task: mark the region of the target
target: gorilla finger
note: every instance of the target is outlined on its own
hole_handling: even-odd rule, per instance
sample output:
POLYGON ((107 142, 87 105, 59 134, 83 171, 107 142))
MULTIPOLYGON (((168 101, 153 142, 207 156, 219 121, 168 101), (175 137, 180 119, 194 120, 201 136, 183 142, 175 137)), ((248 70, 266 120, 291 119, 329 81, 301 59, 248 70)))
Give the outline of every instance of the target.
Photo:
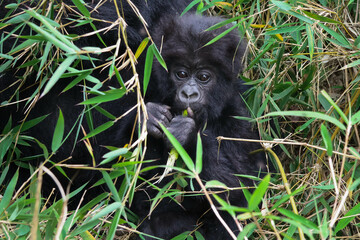
POLYGON ((161 130, 157 127, 153 125, 147 127, 149 128, 147 129, 149 134, 154 137, 158 139, 162 138, 163 134, 161 130))

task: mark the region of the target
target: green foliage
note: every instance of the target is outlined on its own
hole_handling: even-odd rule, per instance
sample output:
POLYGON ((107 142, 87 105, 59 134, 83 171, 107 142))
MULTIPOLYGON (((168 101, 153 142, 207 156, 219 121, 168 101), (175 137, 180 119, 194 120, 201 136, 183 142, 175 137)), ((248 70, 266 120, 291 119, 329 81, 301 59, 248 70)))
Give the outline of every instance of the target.
MULTIPOLYGON (((279 145, 280 164, 276 161, 277 155, 269 154, 269 160, 273 161, 277 170, 284 169, 284 174, 271 174, 261 179, 255 178, 258 187, 252 192, 244 187, 243 192, 249 206, 241 208, 231 205, 212 192, 213 189, 231 191, 227 186, 218 181, 208 181, 202 186, 203 194, 213 194, 209 201, 217 201, 211 206, 220 206, 219 211, 228 211, 240 225, 237 239, 351 239, 359 232, 360 158, 359 149, 360 97, 359 77, 360 21, 356 0, 345 2, 336 0, 312 2, 306 1, 265 1, 195 0, 183 11, 183 15, 194 6, 200 14, 222 15, 228 18, 224 22, 209 29, 214 29, 226 24, 233 24, 230 29, 237 29, 248 42, 248 55, 241 78, 251 87, 245 99, 252 116, 252 121, 256 122, 263 140, 270 141, 271 146, 279 145)), ((11 118, 7 120, 4 129, 0 129, 0 238, 17 239, 27 239, 31 236, 38 239, 52 239, 57 236, 61 239, 113 239, 119 226, 132 230, 136 229, 137 218, 124 204, 132 201, 137 179, 144 180, 138 174, 155 168, 170 168, 175 172, 173 181, 161 188, 149 182, 149 186, 157 190, 158 194, 152 201, 151 212, 162 199, 175 201, 181 194, 180 190, 171 188, 173 184, 193 186, 193 181, 198 181, 203 167, 201 140, 198 136, 196 159, 192 159, 175 139, 164 129, 183 161, 184 165, 141 167, 144 142, 140 141, 137 146, 129 150, 127 145, 119 149, 109 146, 100 165, 111 164, 111 168, 99 169, 89 165, 85 168, 101 172, 103 178, 94 185, 106 184, 110 193, 103 193, 75 211, 62 213, 68 199, 43 199, 37 187, 42 185, 42 169, 32 169, 27 161, 37 158, 46 163, 50 163, 67 177, 62 166, 51 161, 53 155, 62 150, 61 146, 70 133, 76 134, 76 141, 80 140, 81 119, 86 118, 91 129, 82 140, 92 155, 89 139, 113 126, 119 118, 101 108, 102 104, 121 98, 128 91, 136 91, 139 84, 126 84, 120 74, 118 66, 124 63, 133 63, 146 50, 146 62, 143 79, 134 81, 144 81, 143 96, 149 83, 154 56, 166 69, 165 63, 155 45, 149 44, 150 38, 145 38, 135 54, 127 54, 125 61, 120 61, 117 54, 107 59, 106 69, 111 77, 116 77, 120 87, 103 90, 102 85, 106 79, 98 79, 93 74, 98 56, 107 51, 107 46, 89 46, 79 49, 74 43, 80 36, 68 35, 66 29, 75 26, 90 25, 101 42, 102 40, 93 22, 92 13, 78 0, 72 0, 73 6, 69 6, 60 1, 51 1, 46 8, 43 1, 29 9, 24 10, 16 3, 5 5, 9 12, 0 22, 0 43, 0 72, 16 67, 23 74, 18 80, 21 85, 33 77, 34 87, 28 99, 21 99, 22 88, 18 87, 8 99, 0 103, 0 109, 23 101, 30 110, 39 97, 43 97, 58 83, 70 77, 74 80, 64 83, 63 93, 79 84, 83 87, 84 97, 82 103, 84 110, 69 132, 63 127, 67 120, 60 109, 54 130, 50 149, 37 139, 27 135, 26 131, 41 123, 48 115, 30 119, 25 114, 22 121, 13 125, 11 118), (23 158, 17 146, 28 146, 30 142, 34 143, 42 150, 40 155, 23 158), (19 171, 9 171, 9 163, 15 164, 32 175, 26 183, 18 183, 19 171), (95 110, 109 120, 99 126, 92 126, 92 114, 95 110), (17 36, 10 51, 4 52, 2 43, 17 36), (70 23, 66 25, 62 16, 67 16, 67 7, 74 10, 70 23), (84 61, 91 63, 93 68, 87 69, 81 68, 84 61), (15 14, 16 8, 21 13, 15 14)), ((173 239, 204 239, 198 231, 182 233, 173 239)), ((227 34, 227 30, 207 43, 211 44, 227 34)), ((69 194, 70 198, 82 189, 85 185, 69 194)), ((130 230, 123 237, 130 235, 130 230)), ((130 66, 135 74, 136 69, 130 66)))

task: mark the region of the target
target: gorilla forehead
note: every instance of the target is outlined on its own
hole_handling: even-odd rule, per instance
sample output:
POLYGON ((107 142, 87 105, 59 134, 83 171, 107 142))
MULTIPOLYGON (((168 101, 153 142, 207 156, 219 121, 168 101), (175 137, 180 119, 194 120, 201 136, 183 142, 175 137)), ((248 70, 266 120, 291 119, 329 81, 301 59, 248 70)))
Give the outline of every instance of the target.
POLYGON ((239 72, 240 63, 238 62, 233 63, 234 67, 229 66, 229 59, 240 59, 238 55, 234 58, 240 43, 240 36, 236 30, 230 32, 214 43, 206 45, 208 43, 217 36, 229 28, 229 26, 223 26, 220 28, 209 31, 205 31, 212 26, 225 20, 223 18, 215 17, 207 17, 190 14, 179 17, 172 16, 164 19, 158 24, 162 27, 155 28, 154 35, 154 41, 158 47, 162 49, 162 55, 167 63, 180 62, 193 66, 199 65, 200 64, 212 66, 218 69, 226 69, 227 72, 239 72))

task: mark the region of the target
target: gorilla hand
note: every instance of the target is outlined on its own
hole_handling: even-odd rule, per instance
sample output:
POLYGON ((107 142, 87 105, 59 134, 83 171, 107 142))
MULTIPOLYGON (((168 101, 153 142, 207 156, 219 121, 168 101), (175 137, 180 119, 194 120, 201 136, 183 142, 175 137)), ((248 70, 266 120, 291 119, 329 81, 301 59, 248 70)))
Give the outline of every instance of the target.
MULTIPOLYGON (((196 127, 194 119, 193 119, 189 117, 179 116, 175 116, 171 121, 168 127, 167 128, 172 135, 177 139, 182 146, 184 146, 188 144, 193 140, 195 139, 196 133, 196 127)), ((168 148, 171 148, 172 146, 170 142, 164 134, 164 139, 168 148)))
POLYGON ((151 102, 148 102, 146 105, 148 116, 149 118, 147 122, 147 129, 149 134, 156 138, 160 138, 163 137, 163 134, 160 126, 159 123, 163 124, 166 127, 168 127, 172 119, 172 115, 170 112, 170 108, 169 106, 151 102))

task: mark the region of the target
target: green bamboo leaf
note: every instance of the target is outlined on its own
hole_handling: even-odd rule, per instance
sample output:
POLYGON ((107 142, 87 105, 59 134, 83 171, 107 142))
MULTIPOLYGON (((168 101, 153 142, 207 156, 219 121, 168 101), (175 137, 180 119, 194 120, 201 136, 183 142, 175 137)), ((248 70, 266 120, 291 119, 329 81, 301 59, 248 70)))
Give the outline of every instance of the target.
POLYGON ((312 30, 311 25, 307 24, 306 25, 306 30, 308 38, 308 44, 310 56, 310 60, 311 62, 314 54, 314 44, 315 44, 313 29, 312 30))
POLYGON ((11 199, 15 189, 16 185, 18 179, 19 171, 17 170, 11 180, 9 184, 8 183, 5 189, 4 195, 2 197, 0 201, 0 216, 3 215, 4 212, 10 203, 11 199))
POLYGON ((250 211, 253 211, 258 208, 258 206, 261 202, 266 192, 269 185, 270 179, 270 175, 266 175, 255 190, 251 196, 249 202, 248 207, 250 211))
POLYGON ((303 10, 302 12, 307 15, 307 16, 316 20, 318 20, 322 22, 326 22, 330 23, 341 24, 341 23, 333 19, 321 16, 314 13, 313 13, 303 10))
POLYGON ((228 29, 224 31, 220 34, 214 38, 204 45, 205 46, 206 46, 210 45, 214 43, 230 32, 239 26, 237 25, 239 24, 235 25, 228 29))
POLYGON ((145 95, 150 79, 151 75, 153 60, 154 54, 153 47, 154 49, 153 44, 149 46, 147 50, 144 69, 143 87, 143 94, 145 95))
POLYGON ((84 140, 94 136, 106 130, 114 125, 114 122, 113 121, 109 121, 101 125, 95 129, 89 132, 86 136, 81 139, 82 140, 84 140))
POLYGON ((107 233, 106 236, 107 234, 106 239, 108 240, 110 240, 117 239, 113 237, 115 236, 117 229, 118 231, 118 225, 121 215, 122 211, 121 210, 117 210, 114 217, 111 220, 111 224, 110 228, 107 233))
POLYGON ((89 17, 90 17, 90 13, 86 7, 85 7, 84 3, 79 1, 80 0, 72 0, 72 1, 76 6, 78 9, 84 16, 89 17))
POLYGON ((86 231, 91 229, 98 224, 103 221, 103 217, 119 209, 122 209, 123 207, 121 203, 122 202, 115 202, 110 204, 101 210, 91 218, 91 220, 85 223, 77 228, 72 232, 71 233, 69 237, 72 238, 86 231))
POLYGON ((104 92, 104 95, 97 96, 89 99, 81 103, 82 104, 86 105, 91 104, 97 104, 116 100, 120 98, 125 94, 126 90, 122 88, 118 89, 114 89, 104 92))
POLYGON ((13 130, 15 132, 19 131, 19 128, 21 132, 23 132, 33 127, 38 124, 45 119, 48 115, 45 115, 28 121, 26 121, 22 126, 21 124, 15 127, 13 130), (20 128, 21 126, 21 130, 20 128))
POLYGON ((191 158, 185 150, 172 134, 160 123, 160 125, 165 134, 168 138, 171 143, 178 152, 181 157, 189 170, 193 172, 195 171, 195 167, 193 162, 191 158))
POLYGON ((334 232, 335 234, 346 227, 356 216, 360 214, 360 203, 359 203, 356 205, 343 216, 338 222, 335 228, 334 232))
MULTIPOLYGON (((57 47, 68 53, 72 54, 76 53, 76 52, 73 47, 70 47, 63 42, 58 39, 53 35, 49 33, 42 28, 38 26, 31 22, 27 22, 28 25, 37 32, 42 35, 46 39, 52 43, 57 47)), ((34 41, 36 42, 38 42, 39 41, 34 41)), ((31 40, 33 41, 35 40, 31 40)))
POLYGON ((318 112, 306 111, 282 111, 280 112, 273 112, 265 115, 264 117, 275 116, 297 116, 311 118, 315 118, 330 122, 331 123, 332 123, 338 127, 343 130, 346 130, 346 128, 344 124, 343 124, 338 120, 333 117, 330 116, 323 113, 318 112))
POLYGON ((111 161, 116 158, 125 154, 128 153, 128 149, 126 148, 121 148, 114 150, 107 153, 103 155, 104 160, 98 165, 100 165, 105 164, 111 161))
POLYGON ((186 12, 187 12, 193 7, 197 4, 201 2, 201 0, 195 0, 191 2, 183 11, 180 16, 184 15, 186 12))
POLYGON ((201 138, 200 133, 198 133, 197 138, 197 146, 196 157, 196 161, 195 170, 197 174, 200 174, 202 170, 202 163, 203 151, 201 138))
POLYGON ((323 24, 319 23, 318 22, 319 26, 320 26, 333 37, 338 41, 341 45, 351 47, 351 46, 347 39, 346 39, 341 35, 328 27, 323 24))
POLYGON ((77 55, 70 55, 69 57, 64 60, 56 70, 52 76, 48 81, 46 84, 45 88, 41 95, 41 97, 42 97, 48 93, 57 82, 63 74, 73 62, 77 57, 77 55))
POLYGON ((349 64, 346 65, 339 70, 344 70, 345 69, 354 67, 360 65, 360 59, 359 59, 355 61, 354 61, 349 64))
POLYGON ((0 53, 0 58, 9 59, 7 60, 12 60, 15 58, 9 55, 0 53))
POLYGON ((64 119, 63 114, 60 108, 59 111, 59 115, 58 119, 53 135, 52 143, 51 148, 53 152, 56 152, 58 150, 62 143, 64 131, 64 119))
POLYGON ((205 185, 206 188, 216 188, 227 189, 228 187, 223 183, 217 180, 209 180, 211 181, 207 181, 205 185))
POLYGON ((271 0, 272 3, 281 9, 287 12, 288 11, 292 9, 292 8, 289 4, 284 1, 279 1, 271 0))
POLYGON ((47 60, 52 44, 51 42, 47 42, 45 47, 43 55, 41 57, 41 64, 40 62, 39 68, 40 70, 38 71, 36 79, 40 79, 39 78, 41 75, 43 71, 42 70, 42 69, 45 64, 45 63, 47 60))
POLYGON ((311 221, 293 212, 286 209, 280 208, 278 208, 278 211, 282 214, 295 221, 305 226, 306 226, 311 229, 318 230, 318 226, 311 221))
POLYGON ((220 28, 225 25, 230 24, 237 21, 238 20, 246 16, 247 15, 241 15, 228 19, 225 20, 212 26, 205 30, 206 31, 210 31, 220 28))
POLYGON ((168 71, 166 64, 164 60, 156 46, 157 45, 153 45, 152 49, 153 53, 155 56, 157 60, 166 71, 168 71))
POLYGON ((256 224, 253 222, 251 222, 247 224, 246 225, 240 233, 237 238, 239 240, 245 239, 246 236, 250 237, 251 233, 257 228, 256 224))
POLYGON ((249 65, 245 70, 244 72, 249 71, 247 70, 252 69, 253 66, 258 62, 259 62, 262 57, 266 52, 272 48, 275 42, 276 41, 272 39, 271 38, 263 49, 249 65))
POLYGON ((103 178, 113 196, 115 201, 117 202, 121 202, 121 201, 120 197, 112 180, 109 174, 105 171, 101 171, 101 172, 103 176, 103 178))
MULTIPOLYGON (((66 92, 67 91, 73 87, 81 81, 87 77, 91 74, 91 70, 88 70, 82 73, 68 84, 64 89, 63 91, 62 89, 62 92, 66 92)), ((63 75, 65 75, 64 73, 63 75)))
POLYGON ((29 14, 26 13, 22 14, 21 14, 17 16, 13 17, 4 23, 9 24, 17 24, 28 21, 29 19, 30 21, 31 16, 29 14))
POLYGON ((325 125, 323 124, 322 123, 320 130, 321 130, 321 134, 324 141, 325 147, 327 150, 327 155, 331 157, 333 152, 333 148, 332 144, 331 137, 325 125))
POLYGON ((28 10, 25 10, 25 13, 26 12, 32 16, 37 19, 42 23, 43 23, 46 28, 63 44, 67 45, 70 49, 71 48, 74 53, 74 51, 76 52, 81 50, 74 44, 70 41, 69 42, 68 38, 58 31, 55 27, 59 28, 60 27, 61 27, 58 23, 44 16, 39 14, 32 9, 28 10))
POLYGON ((327 93, 325 90, 322 90, 321 93, 325 98, 332 106, 337 112, 339 114, 346 124, 350 123, 349 122, 348 119, 344 113, 342 111, 336 104, 332 99, 327 93))

